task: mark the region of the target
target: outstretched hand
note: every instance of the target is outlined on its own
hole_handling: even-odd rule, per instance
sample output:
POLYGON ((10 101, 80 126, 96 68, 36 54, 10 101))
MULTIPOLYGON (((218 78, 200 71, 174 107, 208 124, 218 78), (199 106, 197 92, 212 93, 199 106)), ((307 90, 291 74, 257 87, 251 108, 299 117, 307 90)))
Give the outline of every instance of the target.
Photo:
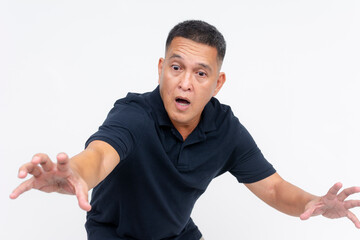
POLYGON ((52 162, 46 154, 37 154, 32 158, 31 162, 27 163, 20 167, 18 177, 23 179, 30 173, 33 177, 20 184, 10 195, 10 199, 15 199, 20 195, 28 190, 35 189, 46 192, 57 192, 59 193, 76 195, 80 208, 86 211, 90 211, 91 207, 88 201, 88 187, 85 181, 81 178, 79 174, 70 167, 69 157, 64 153, 57 154, 57 163, 52 162))
POLYGON ((325 217, 333 219, 333 218, 337 218, 346 217, 354 223, 356 227, 360 229, 360 222, 356 215, 352 213, 349 209, 360 206, 360 200, 344 200, 348 197, 353 194, 360 192, 360 187, 352 187, 344 189, 341 193, 337 194, 342 187, 342 183, 337 183, 332 187, 331 187, 327 194, 324 196, 311 201, 306 205, 304 213, 300 215, 301 220, 306 220, 313 216, 322 215, 325 217))

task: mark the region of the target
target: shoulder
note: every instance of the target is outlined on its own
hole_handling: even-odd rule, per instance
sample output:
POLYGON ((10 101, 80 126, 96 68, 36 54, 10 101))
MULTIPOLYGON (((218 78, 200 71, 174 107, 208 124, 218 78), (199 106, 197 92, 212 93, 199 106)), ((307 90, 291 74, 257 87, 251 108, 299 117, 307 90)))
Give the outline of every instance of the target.
POLYGON ((120 124, 124 126, 135 128, 142 126, 148 121, 146 121, 151 115, 149 114, 150 108, 147 103, 146 98, 147 93, 142 94, 136 93, 128 93, 126 97, 119 99, 115 102, 113 107, 109 113, 105 122, 110 123, 115 123, 116 125, 120 124))
POLYGON ((139 94, 141 93, 135 93, 129 92, 125 98, 118 99, 114 104, 114 107, 118 107, 119 109, 126 108, 130 110, 132 109, 132 110, 136 112, 143 113, 147 112, 150 107, 147 103, 147 101, 146 99, 149 93, 145 93, 139 94))
POLYGON ((228 129, 234 132, 234 128, 241 132, 244 128, 237 117, 234 114, 230 106, 225 104, 220 103, 219 99, 213 98, 212 98, 209 103, 207 107, 212 110, 211 111, 210 116, 214 119, 215 123, 217 129, 228 129))

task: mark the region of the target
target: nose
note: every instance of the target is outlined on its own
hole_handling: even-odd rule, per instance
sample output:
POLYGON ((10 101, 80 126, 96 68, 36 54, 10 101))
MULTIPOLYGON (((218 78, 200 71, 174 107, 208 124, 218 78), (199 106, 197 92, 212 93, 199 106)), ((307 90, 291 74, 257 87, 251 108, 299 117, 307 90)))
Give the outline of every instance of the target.
POLYGON ((183 90, 184 91, 191 91, 193 87, 192 84, 192 74, 186 72, 181 78, 179 84, 179 88, 183 90))

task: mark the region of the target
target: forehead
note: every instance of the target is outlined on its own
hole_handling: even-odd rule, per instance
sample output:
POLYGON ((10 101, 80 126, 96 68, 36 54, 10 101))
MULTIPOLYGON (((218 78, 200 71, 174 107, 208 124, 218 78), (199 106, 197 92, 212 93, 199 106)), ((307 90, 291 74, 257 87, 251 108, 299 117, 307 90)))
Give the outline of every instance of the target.
POLYGON ((185 60, 192 60, 203 61, 207 63, 205 64, 217 64, 217 51, 215 47, 212 47, 205 44, 200 43, 181 37, 175 37, 169 46, 166 51, 166 58, 170 59, 169 58, 174 55, 179 56, 185 60))

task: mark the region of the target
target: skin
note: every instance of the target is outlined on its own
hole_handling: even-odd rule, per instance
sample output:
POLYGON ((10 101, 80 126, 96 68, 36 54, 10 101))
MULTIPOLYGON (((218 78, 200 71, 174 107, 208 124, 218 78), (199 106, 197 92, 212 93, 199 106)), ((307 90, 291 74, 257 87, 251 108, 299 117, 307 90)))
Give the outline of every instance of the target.
POLYGON ((191 40, 179 37, 175 37, 166 52, 165 59, 160 57, 158 65, 160 92, 165 108, 173 124, 185 140, 198 124, 203 110, 208 101, 219 92, 226 80, 225 73, 220 72, 220 65, 217 59, 217 49, 204 44, 200 44, 191 40), (188 99, 189 103, 187 106, 182 106, 175 100, 178 98, 188 99))
MULTIPOLYGON (((164 58, 160 58, 158 65, 160 92, 166 110, 172 122, 185 141, 200 121, 202 111, 209 100, 219 92, 225 81, 225 74, 220 72, 221 64, 217 58, 217 52, 215 48, 183 38, 177 37, 172 42, 167 50, 164 58)), ((10 198, 15 199, 24 192, 32 189, 36 189, 46 192, 56 192, 76 195, 80 206, 84 211, 89 211, 91 207, 88 201, 88 191, 99 183, 113 170, 120 160, 119 155, 109 144, 101 141, 93 141, 84 151, 70 159, 65 153, 58 154, 56 163, 52 162, 46 154, 40 153, 35 155, 30 162, 20 166, 18 177, 24 179, 29 173, 33 177, 21 183, 11 194, 10 198)), ((282 179, 279 174, 276 173, 260 181, 245 186, 266 203, 280 211, 290 215, 300 217, 303 221, 313 216, 322 215, 329 218, 335 218, 346 217, 352 221, 356 227, 360 229, 360 223, 358 219, 349 209, 360 206, 360 200, 345 200, 351 195, 360 192, 360 187, 349 187, 338 193, 342 186, 340 182, 331 187, 327 194, 321 197, 310 194, 282 179)))
POLYGON ((92 141, 85 150, 70 159, 66 153, 58 153, 56 163, 52 162, 48 155, 41 153, 35 154, 29 163, 22 165, 19 169, 18 177, 24 179, 29 174, 33 176, 19 185, 10 195, 10 199, 15 199, 28 190, 35 189, 49 193, 56 192, 66 194, 76 195, 80 208, 86 211, 91 211, 91 206, 88 201, 88 191, 94 187, 104 179, 115 167, 121 159, 115 149, 105 142, 101 141, 92 141))

